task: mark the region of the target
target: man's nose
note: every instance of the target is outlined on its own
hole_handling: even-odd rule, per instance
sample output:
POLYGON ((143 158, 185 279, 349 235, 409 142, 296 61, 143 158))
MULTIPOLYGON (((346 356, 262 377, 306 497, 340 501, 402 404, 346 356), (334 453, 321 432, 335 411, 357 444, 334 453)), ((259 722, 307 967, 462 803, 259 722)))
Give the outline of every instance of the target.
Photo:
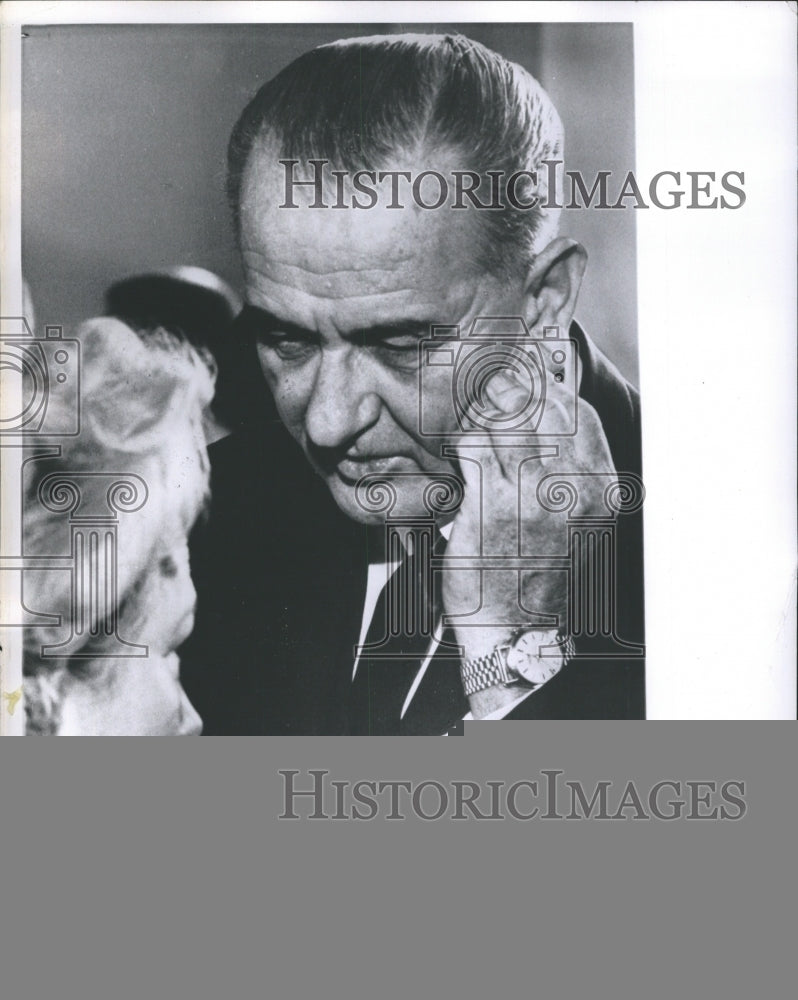
POLYGON ((342 448, 379 420, 380 401, 367 368, 353 351, 323 351, 305 414, 305 429, 310 440, 319 448, 342 448))

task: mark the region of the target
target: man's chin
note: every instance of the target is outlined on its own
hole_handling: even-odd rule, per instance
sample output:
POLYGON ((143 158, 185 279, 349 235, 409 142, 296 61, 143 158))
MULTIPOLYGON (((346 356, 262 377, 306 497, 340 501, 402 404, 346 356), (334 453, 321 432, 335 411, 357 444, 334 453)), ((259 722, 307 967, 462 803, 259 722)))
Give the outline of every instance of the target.
POLYGON ((355 482, 334 472, 325 477, 329 489, 336 503, 345 514, 356 522, 371 526, 382 524, 389 518, 413 518, 428 519, 433 512, 424 501, 428 487, 436 479, 435 474, 419 474, 407 478, 389 473, 377 475, 372 474, 355 482))
POLYGON ((379 482, 365 483, 361 485, 340 476, 336 471, 324 477, 327 485, 334 500, 343 513, 356 522, 371 526, 384 524, 388 511, 392 508, 392 486, 387 477, 379 482))

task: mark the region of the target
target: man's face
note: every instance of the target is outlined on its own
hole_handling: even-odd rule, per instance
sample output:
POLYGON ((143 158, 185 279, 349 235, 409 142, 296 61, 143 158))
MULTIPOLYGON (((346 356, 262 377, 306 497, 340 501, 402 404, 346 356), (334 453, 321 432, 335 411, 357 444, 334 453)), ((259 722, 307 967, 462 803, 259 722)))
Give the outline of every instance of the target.
MULTIPOLYGON (((429 337, 431 324, 459 325, 465 333, 476 316, 515 314, 522 306, 524 284, 491 277, 475 265, 478 213, 417 209, 310 209, 297 194, 298 209, 279 208, 285 191, 276 156, 254 151, 246 171, 241 207, 241 243, 248 303, 263 313, 258 340, 259 359, 283 422, 327 484, 342 511, 364 523, 378 518, 363 511, 355 496, 356 483, 365 475, 378 474, 392 482, 399 495, 394 513, 411 516, 427 513, 421 502, 424 481, 404 479, 396 473, 434 474, 452 471, 451 461, 440 456, 440 440, 419 433, 419 340, 429 337)), ((452 404, 451 369, 445 368, 425 381, 425 428, 450 434, 457 426, 452 404)))

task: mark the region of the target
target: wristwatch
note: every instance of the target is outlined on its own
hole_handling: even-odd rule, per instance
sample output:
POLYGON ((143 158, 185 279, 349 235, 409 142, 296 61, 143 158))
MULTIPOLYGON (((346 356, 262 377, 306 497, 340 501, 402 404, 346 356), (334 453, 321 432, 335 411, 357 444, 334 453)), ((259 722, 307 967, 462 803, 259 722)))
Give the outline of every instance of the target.
POLYGON ((508 643, 497 646, 490 654, 467 661, 461 667, 461 675, 466 697, 498 685, 521 685, 536 689, 556 675, 574 654, 573 640, 569 636, 549 631, 522 629, 516 631, 508 643), (547 648, 547 655, 542 655, 541 646, 547 648))

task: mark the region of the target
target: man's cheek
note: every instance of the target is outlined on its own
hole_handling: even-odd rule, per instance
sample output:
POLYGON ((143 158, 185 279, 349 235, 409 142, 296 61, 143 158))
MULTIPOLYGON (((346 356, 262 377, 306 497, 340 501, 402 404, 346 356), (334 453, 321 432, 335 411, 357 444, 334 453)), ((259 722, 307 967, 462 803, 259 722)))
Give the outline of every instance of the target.
POLYGON ((280 419, 288 431, 296 440, 301 441, 303 434, 303 428, 302 409, 297 407, 294 399, 290 397, 288 398, 275 394, 275 402, 280 419))
POLYGON ((260 367, 265 379, 269 385, 273 387, 274 382, 276 378, 276 367, 272 364, 271 355, 263 346, 257 346, 257 356, 260 367))
POLYGON ((458 426, 454 407, 451 369, 442 366, 438 371, 426 373, 418 389, 418 403, 414 417, 414 427, 418 435, 431 441, 438 435, 447 436, 457 432, 458 426))
POLYGON ((271 369, 264 373, 281 419, 294 436, 299 435, 303 421, 303 416, 307 406, 309 395, 295 379, 289 376, 282 376, 271 369))

